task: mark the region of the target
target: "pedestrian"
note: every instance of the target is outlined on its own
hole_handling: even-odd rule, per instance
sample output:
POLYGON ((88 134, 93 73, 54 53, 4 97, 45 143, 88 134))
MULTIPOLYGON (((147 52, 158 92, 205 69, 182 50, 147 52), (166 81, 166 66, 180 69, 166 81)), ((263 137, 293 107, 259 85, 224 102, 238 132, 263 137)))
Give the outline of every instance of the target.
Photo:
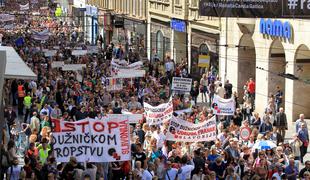
POLYGON ((300 155, 301 159, 301 162, 302 164, 304 159, 303 159, 307 152, 307 149, 309 145, 309 138, 308 129, 307 131, 306 126, 304 122, 303 124, 302 122, 301 127, 298 132, 298 137, 302 142, 302 146, 300 147, 301 157, 300 155))
POLYGON ((288 128, 287 120, 286 115, 283 108, 281 107, 279 110, 278 114, 277 112, 276 115, 274 125, 274 126, 278 128, 280 134, 284 139, 285 137, 285 132, 288 128))

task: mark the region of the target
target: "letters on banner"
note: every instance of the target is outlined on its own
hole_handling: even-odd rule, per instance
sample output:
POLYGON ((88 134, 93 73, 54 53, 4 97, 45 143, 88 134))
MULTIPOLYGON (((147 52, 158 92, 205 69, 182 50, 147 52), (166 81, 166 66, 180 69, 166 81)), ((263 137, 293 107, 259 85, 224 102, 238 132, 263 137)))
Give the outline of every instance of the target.
POLYGON ((66 64, 62 66, 62 70, 65 71, 74 71, 83 70, 83 68, 86 68, 86 64, 66 64))
POLYGON ((60 68, 64 66, 64 61, 53 61, 51 65, 53 69, 54 68, 60 68))
POLYGON ((150 125, 158 125, 168 121, 172 118, 173 114, 173 104, 171 98, 168 103, 161 104, 158 106, 154 107, 147 103, 144 103, 144 107, 145 113, 146 122, 150 125))
POLYGON ((55 125, 53 135, 54 147, 54 151, 57 162, 68 162, 71 156, 76 157, 78 162, 102 162, 125 161, 130 160, 131 158, 129 127, 128 119, 126 116, 118 115, 104 117, 100 120, 90 119, 86 119, 75 122, 68 122, 56 120, 52 120, 55 125))
POLYGON ((214 114, 219 115, 234 115, 235 111, 235 102, 233 98, 228 99, 224 99, 217 95, 215 95, 212 103, 211 106, 212 109, 214 114))
POLYGON ((172 84, 172 85, 171 89, 175 91, 190 92, 191 90, 192 83, 192 79, 190 78, 189 78, 173 77, 172 84))
POLYGON ((167 139, 167 140, 176 141, 191 142, 212 141, 216 140, 216 119, 214 115, 212 118, 206 121, 196 124, 180 119, 176 118, 175 117, 170 120, 168 131, 166 135, 167 139))

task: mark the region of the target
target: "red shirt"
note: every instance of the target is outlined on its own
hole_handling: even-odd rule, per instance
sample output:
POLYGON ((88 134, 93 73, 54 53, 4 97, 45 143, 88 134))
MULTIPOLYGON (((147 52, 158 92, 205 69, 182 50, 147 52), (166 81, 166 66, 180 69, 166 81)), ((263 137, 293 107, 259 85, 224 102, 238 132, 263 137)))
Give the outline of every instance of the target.
POLYGON ((253 93, 255 93, 255 82, 252 81, 248 83, 248 92, 252 94, 253 93))

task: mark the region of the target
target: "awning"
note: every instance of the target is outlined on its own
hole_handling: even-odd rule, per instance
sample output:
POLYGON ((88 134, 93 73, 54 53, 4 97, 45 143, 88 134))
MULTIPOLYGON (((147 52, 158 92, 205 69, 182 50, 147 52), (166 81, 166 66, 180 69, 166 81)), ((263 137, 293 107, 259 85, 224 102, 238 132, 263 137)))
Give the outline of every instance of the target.
POLYGON ((0 46, 0 51, 6 51, 6 63, 5 76, 3 76, 7 79, 32 79, 36 80, 37 79, 37 75, 29 68, 17 53, 13 47, 4 46, 0 46))

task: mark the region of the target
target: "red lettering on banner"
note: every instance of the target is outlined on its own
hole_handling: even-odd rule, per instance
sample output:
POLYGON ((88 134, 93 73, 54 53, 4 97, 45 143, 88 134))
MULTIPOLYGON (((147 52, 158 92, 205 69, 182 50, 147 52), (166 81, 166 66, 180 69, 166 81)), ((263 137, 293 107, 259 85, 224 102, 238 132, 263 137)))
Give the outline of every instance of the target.
POLYGON ((75 125, 74 123, 66 122, 64 124, 64 129, 60 129, 61 132, 68 132, 75 131, 76 130, 75 125))
POLYGON ((51 120, 54 125, 53 132, 61 132, 60 120, 58 119, 51 119, 51 120))
POLYGON ((85 125, 88 125, 89 123, 89 121, 84 121, 86 122, 79 122, 75 124, 79 126, 80 125, 82 125, 82 133, 85 133, 85 125))
POLYGON ((183 135, 188 136, 197 135, 197 132, 189 132, 180 130, 178 131, 177 132, 178 135, 183 135))
POLYGON ((121 142, 122 150, 122 154, 128 154, 130 151, 130 146, 128 142, 129 135, 127 134, 129 134, 128 127, 128 120, 124 120, 126 121, 123 121, 119 123, 120 127, 120 134, 121 142))
POLYGON ((199 130, 198 133, 199 134, 205 134, 211 132, 216 131, 215 127, 210 127, 208 128, 199 130))
POLYGON ((103 123, 101 122, 95 122, 93 125, 93 129, 97 132, 103 132, 105 127, 103 123), (98 127, 99 125, 99 129, 98 127))
POLYGON ((106 123, 108 124, 108 130, 110 134, 112 131, 112 129, 118 128, 119 124, 118 126, 118 123, 114 122, 110 122, 106 123))

